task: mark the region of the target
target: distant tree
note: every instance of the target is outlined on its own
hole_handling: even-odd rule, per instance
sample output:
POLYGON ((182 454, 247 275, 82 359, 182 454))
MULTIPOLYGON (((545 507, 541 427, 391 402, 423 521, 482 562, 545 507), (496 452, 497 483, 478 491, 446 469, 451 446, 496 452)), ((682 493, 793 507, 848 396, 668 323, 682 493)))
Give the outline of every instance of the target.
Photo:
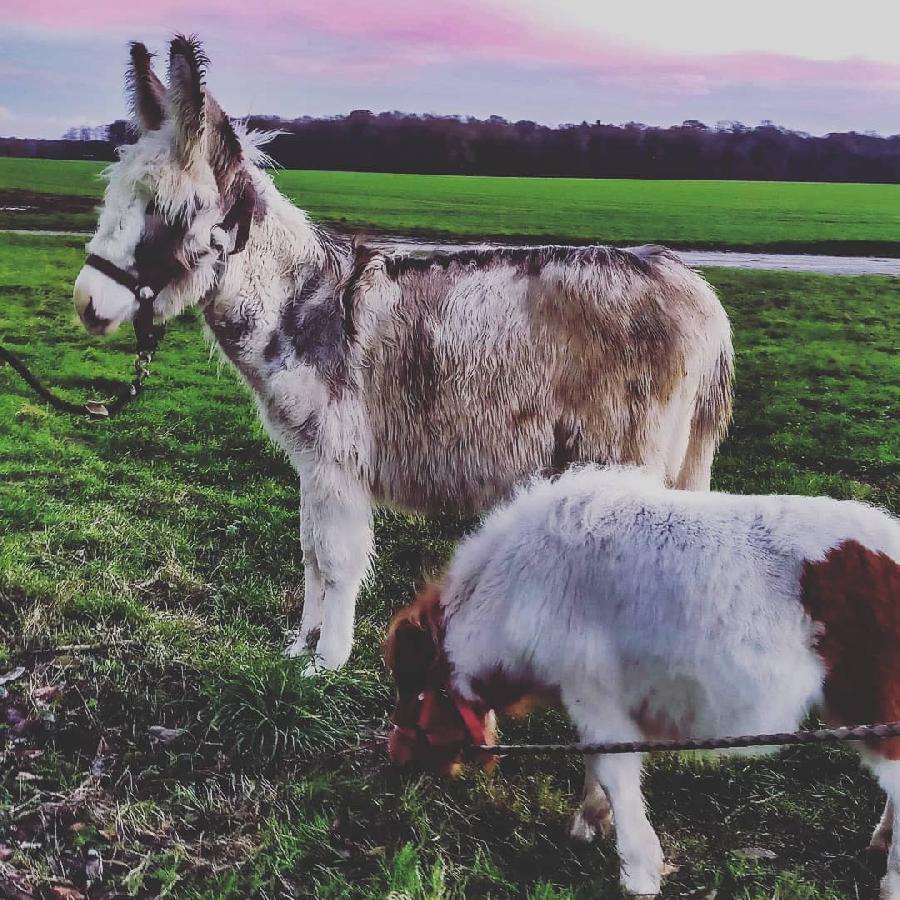
MULTIPOLYGON (((819 137, 782 128, 767 119, 754 127, 726 119, 711 127, 693 118, 669 128, 655 128, 635 121, 618 126, 596 121, 550 127, 528 120, 511 122, 498 115, 483 120, 468 116, 410 115, 395 111, 377 113, 359 108, 344 116, 317 118, 306 116, 288 120, 272 115, 251 116, 246 123, 252 129, 281 132, 266 149, 277 162, 288 168, 332 169, 421 173, 607 177, 900 182, 900 135, 881 137, 868 133, 836 133, 819 137)), ((26 141, 0 138, 0 155, 113 159, 115 147, 136 140, 136 134, 126 120, 117 120, 104 128, 76 127, 67 130, 63 141, 26 141)))

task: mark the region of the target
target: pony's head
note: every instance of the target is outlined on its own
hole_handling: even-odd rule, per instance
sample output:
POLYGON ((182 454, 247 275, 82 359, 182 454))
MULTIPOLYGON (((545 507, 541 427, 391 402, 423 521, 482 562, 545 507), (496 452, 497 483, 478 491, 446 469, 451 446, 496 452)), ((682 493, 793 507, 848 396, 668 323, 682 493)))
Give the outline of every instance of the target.
POLYGON ((176 36, 170 45, 167 88, 153 72, 151 55, 143 44, 132 43, 126 83, 139 141, 120 150, 120 159, 107 170, 108 182, 96 232, 86 248, 90 254, 74 285, 74 305, 87 331, 105 335, 136 315, 141 302, 152 302, 154 317, 164 319, 199 301, 216 284, 223 258, 244 248, 254 214, 259 212, 261 202, 254 187, 253 164, 259 157, 250 140, 242 139, 205 86, 206 56, 195 37, 176 36))
MULTIPOLYGON (((412 604, 396 614, 389 627, 385 647, 385 661, 397 685, 397 702, 391 718, 393 725, 389 740, 389 756, 399 766, 414 766, 443 775, 456 775, 460 770, 465 748, 494 742, 494 714, 482 704, 466 699, 455 691, 451 683, 451 672, 443 651, 443 614, 440 602, 440 589, 435 585, 429 585, 412 604)), ((480 763, 487 768, 493 765, 495 758, 481 753, 480 763)))

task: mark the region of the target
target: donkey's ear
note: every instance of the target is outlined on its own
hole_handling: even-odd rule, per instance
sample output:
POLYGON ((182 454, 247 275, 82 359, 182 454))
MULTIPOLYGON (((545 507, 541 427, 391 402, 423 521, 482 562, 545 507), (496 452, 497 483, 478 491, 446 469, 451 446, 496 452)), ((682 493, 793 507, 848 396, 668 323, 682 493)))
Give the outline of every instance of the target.
POLYGON ((240 171, 243 154, 241 143, 228 117, 211 94, 206 91, 206 144, 208 160, 212 168, 218 185, 223 194, 229 191, 233 185, 236 177, 240 171))
POLYGON ((130 43, 130 63, 126 76, 126 84, 130 107, 136 123, 142 132, 157 130, 161 127, 164 115, 166 90, 164 86, 154 72, 151 65, 152 55, 143 43, 134 42, 130 43))
POLYGON ((169 96, 174 124, 175 148, 177 156, 184 166, 188 166, 195 160, 203 145, 203 134, 206 122, 204 89, 205 73, 208 61, 196 36, 177 35, 170 44, 169 65, 169 96))

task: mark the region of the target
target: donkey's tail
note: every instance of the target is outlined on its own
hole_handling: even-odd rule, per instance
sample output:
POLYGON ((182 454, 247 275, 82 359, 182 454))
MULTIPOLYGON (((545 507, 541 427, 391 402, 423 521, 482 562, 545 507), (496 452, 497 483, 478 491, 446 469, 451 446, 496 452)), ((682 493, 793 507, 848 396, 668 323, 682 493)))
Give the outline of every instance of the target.
POLYGON ((696 397, 688 445, 682 465, 675 484, 678 488, 694 490, 709 490, 713 458, 717 448, 726 435, 732 416, 734 368, 733 349, 729 338, 721 346, 712 366, 702 373, 696 397))

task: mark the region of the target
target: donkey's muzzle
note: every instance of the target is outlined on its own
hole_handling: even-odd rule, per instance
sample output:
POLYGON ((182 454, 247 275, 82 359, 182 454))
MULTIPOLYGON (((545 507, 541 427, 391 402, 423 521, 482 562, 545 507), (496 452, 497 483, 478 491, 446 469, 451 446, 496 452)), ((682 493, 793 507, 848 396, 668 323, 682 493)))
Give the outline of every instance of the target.
POLYGON ((138 303, 132 291, 107 277, 102 273, 86 265, 79 274, 73 287, 73 299, 75 308, 84 327, 90 334, 103 335, 110 334, 124 321, 131 320, 138 311, 138 303))

